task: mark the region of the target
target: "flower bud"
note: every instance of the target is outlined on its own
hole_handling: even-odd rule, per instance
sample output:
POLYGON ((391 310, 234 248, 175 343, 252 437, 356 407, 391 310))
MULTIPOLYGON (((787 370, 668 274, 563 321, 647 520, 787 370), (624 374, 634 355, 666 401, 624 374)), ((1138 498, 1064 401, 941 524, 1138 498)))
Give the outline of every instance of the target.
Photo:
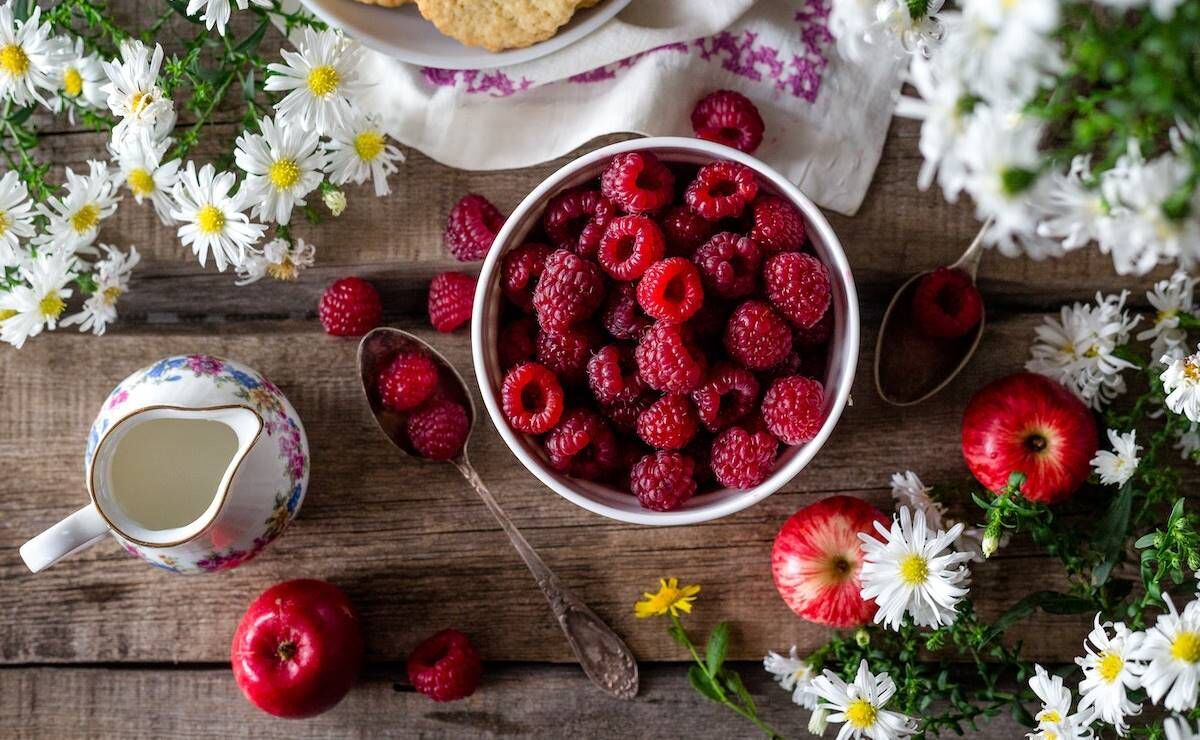
POLYGON ((987 558, 996 552, 999 546, 999 535, 995 528, 990 526, 985 529, 984 536, 981 543, 981 548, 984 558, 987 558))
POLYGON ((340 216, 347 206, 347 199, 344 192, 339 190, 330 190, 324 193, 323 198, 324 203, 330 212, 335 217, 340 216))
POLYGON ((819 736, 823 735, 828 723, 827 718, 828 712, 822 708, 817 708, 813 713, 808 724, 808 729, 811 734, 819 736))
POLYGON ((854 637, 856 644, 861 648, 867 647, 871 641, 871 637, 868 631, 864 628, 860 627, 855 632, 854 637))

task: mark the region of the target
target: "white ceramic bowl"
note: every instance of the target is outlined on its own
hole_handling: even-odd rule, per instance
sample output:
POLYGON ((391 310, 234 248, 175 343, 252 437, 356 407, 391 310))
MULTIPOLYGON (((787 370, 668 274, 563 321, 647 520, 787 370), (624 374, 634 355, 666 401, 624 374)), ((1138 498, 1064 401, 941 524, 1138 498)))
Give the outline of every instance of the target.
POLYGON ((669 137, 635 139, 604 147, 585 155, 556 171, 524 198, 505 223, 483 265, 473 307, 472 348, 475 371, 487 411, 509 448, 529 471, 559 495, 588 510, 624 522, 655 525, 682 525, 712 520, 745 509, 778 490, 800 472, 817 453, 836 424, 847 401, 855 371, 859 345, 859 317, 856 290, 847 260, 834 231, 815 205, 785 178, 756 158, 724 146, 697 139, 669 137), (775 472, 762 484, 747 491, 726 489, 697 495, 678 510, 667 512, 646 511, 631 494, 586 481, 570 478, 549 468, 537 440, 512 429, 503 416, 498 395, 502 380, 496 346, 501 305, 500 266, 503 253, 521 242, 538 223, 549 199, 564 190, 597 178, 612 155, 635 150, 650 150, 661 160, 701 164, 720 159, 736 160, 756 170, 765 189, 791 201, 806 217, 810 244, 830 272, 834 326, 824 380, 827 418, 816 437, 806 444, 789 448, 781 454, 775 472))

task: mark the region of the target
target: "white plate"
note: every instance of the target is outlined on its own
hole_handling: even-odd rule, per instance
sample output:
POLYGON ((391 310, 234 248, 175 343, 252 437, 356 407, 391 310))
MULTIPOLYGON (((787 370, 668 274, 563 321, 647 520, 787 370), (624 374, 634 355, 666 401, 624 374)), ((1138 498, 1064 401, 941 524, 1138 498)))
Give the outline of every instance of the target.
POLYGON ((423 18, 413 2, 398 8, 387 8, 360 3, 355 0, 300 0, 303 4, 323 21, 355 37, 367 46, 404 62, 430 67, 453 69, 474 69, 506 66, 529 61, 559 50, 594 31, 622 10, 632 0, 604 0, 589 8, 576 12, 572 19, 553 37, 530 47, 494 53, 464 45, 440 33, 433 24, 423 18))

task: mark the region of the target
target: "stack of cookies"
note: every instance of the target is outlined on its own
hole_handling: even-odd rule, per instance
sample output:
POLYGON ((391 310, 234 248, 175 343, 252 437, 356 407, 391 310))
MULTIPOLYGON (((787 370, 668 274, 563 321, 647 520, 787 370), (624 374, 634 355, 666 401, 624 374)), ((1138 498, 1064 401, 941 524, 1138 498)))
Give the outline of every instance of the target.
POLYGON ((569 21, 577 10, 595 5, 600 0, 358 0, 362 2, 389 7, 396 7, 415 1, 422 16, 434 24, 440 32, 468 46, 479 47, 493 52, 527 47, 552 37, 569 21))

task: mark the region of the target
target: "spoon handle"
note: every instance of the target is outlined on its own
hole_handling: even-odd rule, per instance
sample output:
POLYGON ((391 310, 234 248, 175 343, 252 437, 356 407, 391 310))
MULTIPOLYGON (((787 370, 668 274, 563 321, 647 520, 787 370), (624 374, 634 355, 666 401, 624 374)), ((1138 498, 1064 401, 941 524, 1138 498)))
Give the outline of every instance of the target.
POLYGON ((980 262, 984 248, 983 240, 986 233, 994 221, 994 217, 989 216, 969 246, 955 263, 950 267, 960 269, 969 274, 972 280, 976 279, 980 262))
POLYGON ((621 638, 574 593, 562 584, 520 532, 495 499, 469 462, 464 458, 454 462, 457 468, 483 501, 507 535, 542 590, 584 672, 600 688, 617 698, 630 699, 637 695, 639 680, 637 663, 631 651, 621 638))

